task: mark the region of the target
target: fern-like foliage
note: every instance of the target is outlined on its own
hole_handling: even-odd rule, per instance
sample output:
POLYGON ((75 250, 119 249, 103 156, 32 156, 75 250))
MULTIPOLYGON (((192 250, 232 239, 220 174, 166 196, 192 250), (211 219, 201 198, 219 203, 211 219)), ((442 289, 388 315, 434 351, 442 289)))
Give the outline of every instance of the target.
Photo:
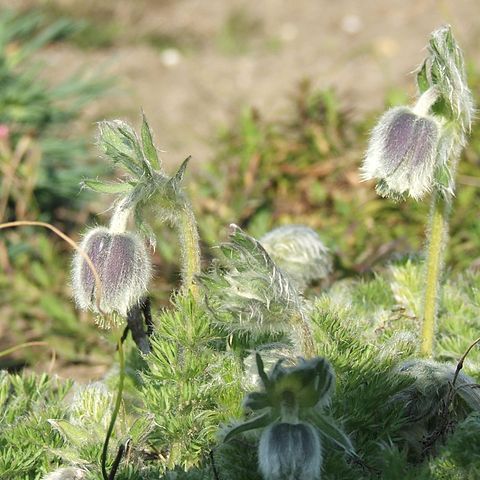
POLYGON ((158 454, 158 459, 165 468, 172 468, 177 465, 188 468, 199 464, 208 457, 209 450, 214 446, 219 424, 228 420, 233 412, 239 413, 242 394, 240 390, 241 376, 240 365, 234 356, 218 349, 224 342, 210 324, 207 313, 192 298, 176 297, 173 309, 165 311, 158 319, 155 333, 152 339, 152 350, 147 359, 148 368, 143 375, 142 395, 146 409, 153 412, 157 427, 150 438, 158 454))
MULTIPOLYGON (((405 302, 417 294, 419 266, 411 261, 397 264, 369 279, 338 282, 312 302, 309 314, 312 333, 319 355, 327 358, 335 371, 336 387, 330 402, 323 410, 351 440, 357 456, 349 456, 325 435, 322 479, 369 480, 377 478, 420 480, 437 480, 474 478, 478 476, 478 411, 473 403, 464 401, 458 396, 444 415, 449 428, 435 439, 431 434, 439 431, 438 415, 417 422, 412 412, 439 405, 449 391, 448 382, 458 358, 474 337, 478 323, 479 274, 472 272, 446 280, 439 316, 440 326, 435 371, 419 382, 420 375, 401 367, 416 361, 417 324, 405 302), (427 451, 412 432, 421 431, 434 441, 427 451), (430 378, 441 385, 424 384, 430 378), (442 380, 441 371, 449 374, 442 380)), ((235 350, 231 350, 225 332, 219 330, 208 307, 188 297, 177 296, 170 307, 157 317, 151 353, 140 361, 138 356, 129 356, 128 370, 138 379, 135 383, 130 382, 120 420, 111 445, 113 458, 119 444, 131 438, 129 453, 120 465, 116 480, 211 480, 217 473, 219 480, 259 480, 257 452, 260 432, 245 433, 223 444, 218 433, 234 419, 249 420, 242 412, 242 398, 258 388, 244 378, 249 376, 249 359, 245 364, 235 350)), ((8 480, 38 480, 60 468, 75 466, 86 470, 86 480, 101 480, 99 458, 111 394, 106 387, 91 386, 82 388, 44 376, 3 374, 0 378, 0 478, 8 480)), ((473 349, 466 360, 457 386, 465 388, 465 381, 478 382, 480 351, 473 349)), ((287 367, 295 356, 288 346, 281 344, 263 347, 259 338, 256 344, 265 359, 271 352, 288 359, 287 367)), ((114 385, 116 373, 112 371, 107 385, 114 385)), ((478 390, 472 385, 469 398, 478 390)))

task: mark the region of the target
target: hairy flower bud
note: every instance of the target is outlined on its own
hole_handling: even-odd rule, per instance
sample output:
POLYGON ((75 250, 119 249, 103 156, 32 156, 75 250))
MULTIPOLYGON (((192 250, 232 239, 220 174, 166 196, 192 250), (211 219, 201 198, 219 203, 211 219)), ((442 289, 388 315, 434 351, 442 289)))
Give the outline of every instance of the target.
POLYGON ((294 424, 283 422, 279 422, 271 425, 262 432, 258 454, 260 471, 266 480, 319 480, 322 462, 321 440, 318 432, 312 425, 302 422, 294 424))
POLYGON ((73 290, 76 302, 79 308, 86 310, 90 309, 97 313, 117 313, 125 317, 129 309, 140 301, 145 295, 151 274, 151 265, 149 256, 144 243, 139 236, 131 232, 121 233, 115 232, 103 227, 98 227, 91 230, 84 238, 80 246, 90 258, 97 271, 101 283, 100 312, 97 306, 97 287, 94 275, 84 257, 78 253, 74 256, 72 278, 73 290))
POLYGON ((86 474, 85 470, 79 468, 73 467, 67 467, 65 468, 61 468, 50 473, 45 476, 42 480, 80 480, 84 479, 86 474))
POLYGON ((332 261, 328 250, 324 245, 316 232, 310 228, 302 225, 287 225, 275 229, 269 232, 260 239, 260 242, 276 264, 285 272, 290 276, 298 288, 302 290, 314 281, 322 279, 328 276, 332 269, 332 261))
MULTIPOLYGON (((417 200, 433 188, 437 149, 440 132, 439 124, 435 118, 427 115, 419 114, 415 108, 397 107, 385 112, 372 132, 367 152, 362 168, 362 176, 363 180, 375 179, 380 180, 376 190, 383 196, 400 196, 406 193, 417 200)), ((424 107, 425 103, 421 98, 418 103, 424 107)))

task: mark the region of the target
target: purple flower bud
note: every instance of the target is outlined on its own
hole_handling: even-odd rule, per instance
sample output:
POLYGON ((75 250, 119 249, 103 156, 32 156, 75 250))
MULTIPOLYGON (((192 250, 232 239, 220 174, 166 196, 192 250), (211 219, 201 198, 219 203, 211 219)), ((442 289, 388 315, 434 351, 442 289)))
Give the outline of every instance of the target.
POLYGON ((418 200, 433 187, 436 164, 436 157, 440 131, 438 122, 431 116, 417 114, 414 110, 407 107, 397 107, 385 112, 372 132, 366 156, 362 168, 362 179, 367 180, 375 178, 380 181, 377 189, 381 195, 394 196, 407 194, 418 200))
POLYGON ((319 480, 322 462, 322 454, 319 433, 312 425, 302 422, 294 424, 283 422, 279 422, 271 425, 262 432, 258 454, 260 471, 266 480, 319 480))
MULTIPOLYGON (((131 232, 123 233, 114 233, 103 227, 97 227, 89 232, 84 238, 80 246, 88 255, 95 266, 101 282, 102 291, 100 301, 100 308, 103 313, 117 313, 125 317, 129 309, 140 301, 145 295, 151 275, 151 262, 144 243, 139 236, 131 232)), ((72 283, 75 299, 79 308, 99 313, 96 303, 97 288, 94 275, 85 259, 77 252, 73 261, 72 283)))

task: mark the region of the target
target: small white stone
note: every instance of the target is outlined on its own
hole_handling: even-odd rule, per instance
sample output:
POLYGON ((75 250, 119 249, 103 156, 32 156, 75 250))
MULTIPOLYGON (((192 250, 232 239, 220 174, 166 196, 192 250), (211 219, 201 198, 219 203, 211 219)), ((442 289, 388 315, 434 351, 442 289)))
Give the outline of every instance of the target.
POLYGON ((360 17, 354 14, 348 14, 341 19, 341 29, 346 33, 353 35, 359 33, 363 27, 363 23, 360 17))
POLYGON ((182 55, 179 50, 178 50, 174 48, 167 48, 161 52, 160 57, 163 64, 167 67, 174 67, 178 65, 182 59, 182 55))

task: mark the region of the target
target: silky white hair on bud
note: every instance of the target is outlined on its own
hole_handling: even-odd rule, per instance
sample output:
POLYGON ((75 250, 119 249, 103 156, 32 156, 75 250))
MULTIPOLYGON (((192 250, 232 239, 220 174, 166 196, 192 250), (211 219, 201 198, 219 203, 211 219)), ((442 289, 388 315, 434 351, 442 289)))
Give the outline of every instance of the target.
POLYGON ((230 241, 221 245, 222 257, 221 262, 213 262, 209 274, 199 277, 207 291, 207 299, 210 309, 215 312, 219 322, 232 332, 247 331, 254 334, 292 332, 292 317, 306 315, 306 305, 291 278, 283 272, 270 257, 260 242, 248 235, 235 225, 231 225, 232 230, 230 241))
POLYGON ((44 480, 82 480, 86 478, 86 474, 85 470, 79 468, 73 467, 65 467, 54 471, 48 474, 41 479, 44 480))
POLYGON ((397 369, 398 374, 407 375, 414 379, 414 383, 394 396, 394 399, 402 403, 405 407, 408 416, 413 419, 428 418, 438 413, 442 405, 442 401, 450 390, 455 377, 456 395, 473 411, 480 411, 480 394, 477 389, 475 380, 460 370, 457 374, 455 365, 446 364, 430 360, 418 359, 413 359, 403 362, 397 369))
POLYGON ((123 316, 127 315, 128 310, 145 296, 151 275, 151 265, 150 258, 144 243, 140 237, 132 232, 120 233, 114 233, 103 227, 97 227, 87 233, 79 246, 88 254, 94 265, 101 281, 102 291, 99 312, 96 302, 97 289, 93 273, 83 257, 77 253, 74 257, 72 275, 72 281, 73 291, 76 303, 80 309, 93 311, 97 313, 118 313, 123 316))
POLYGON ((407 194, 417 200, 421 198, 432 189, 436 164, 437 149, 440 133, 440 125, 434 117, 418 115, 413 109, 406 107, 395 107, 386 112, 381 118, 372 132, 365 159, 361 171, 362 180, 376 179, 380 181, 377 190, 382 196, 391 196, 407 194))
POLYGON ((322 461, 321 441, 317 429, 310 424, 302 422, 296 423, 277 422, 272 424, 263 430, 260 440, 258 452, 259 468, 265 480, 319 480, 322 461))
POLYGON ((332 260, 329 251, 325 246, 316 232, 307 226, 299 225, 286 225, 275 229, 269 232, 260 239, 260 242, 272 259, 286 274, 290 276, 298 288, 302 290, 314 281, 326 278, 332 270, 332 260))

